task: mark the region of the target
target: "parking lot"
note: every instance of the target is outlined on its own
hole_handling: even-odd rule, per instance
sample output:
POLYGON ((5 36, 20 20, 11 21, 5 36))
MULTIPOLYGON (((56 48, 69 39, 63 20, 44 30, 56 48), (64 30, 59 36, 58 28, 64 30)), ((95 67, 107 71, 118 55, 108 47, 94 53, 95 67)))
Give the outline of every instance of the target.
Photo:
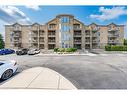
MULTIPOLYGON (((12 55, 8 55, 0 56, 0 59, 10 60, 13 59, 17 61, 19 65, 19 69, 18 71, 19 73, 26 69, 28 69, 34 67, 47 67, 56 71, 61 74, 68 79, 79 89, 126 89, 127 87, 127 54, 100 54, 82 55, 41 55, 28 55, 18 56, 14 54, 10 54, 12 55)), ((1 82, 1 84, 3 83, 5 82, 1 82)))

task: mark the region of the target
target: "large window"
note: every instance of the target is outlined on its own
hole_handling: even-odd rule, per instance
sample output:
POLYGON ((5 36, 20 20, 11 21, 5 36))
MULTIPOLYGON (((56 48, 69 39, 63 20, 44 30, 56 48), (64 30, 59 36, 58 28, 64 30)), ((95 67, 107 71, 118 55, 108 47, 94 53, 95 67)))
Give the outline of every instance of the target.
POLYGON ((69 48, 70 47, 70 43, 71 35, 70 30, 72 29, 72 25, 70 25, 71 18, 68 16, 64 16, 60 18, 60 24, 59 22, 60 28, 60 36, 61 34, 60 39, 61 39, 60 44, 62 48, 69 48))
POLYGON ((67 16, 63 16, 65 17, 61 17, 60 21, 63 23, 69 23, 70 21, 69 17, 67 16))
POLYGON ((71 26, 63 24, 61 26, 61 31, 64 32, 69 32, 71 28, 71 26))

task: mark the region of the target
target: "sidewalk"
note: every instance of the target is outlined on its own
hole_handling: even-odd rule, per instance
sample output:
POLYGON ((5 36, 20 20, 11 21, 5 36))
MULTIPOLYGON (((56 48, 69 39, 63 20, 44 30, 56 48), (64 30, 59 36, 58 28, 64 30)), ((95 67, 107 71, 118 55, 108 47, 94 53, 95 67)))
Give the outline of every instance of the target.
POLYGON ((96 56, 98 54, 88 53, 80 54, 76 53, 68 54, 45 54, 39 53, 41 54, 33 55, 37 57, 42 56, 71 56, 69 55, 76 56, 78 55, 83 56, 96 56))
POLYGON ((4 83, 5 84, 0 85, 0 89, 3 89, 10 88, 10 89, 14 88, 18 89, 16 88, 23 89, 27 88, 30 89, 32 88, 37 89, 52 89, 56 90, 61 89, 59 90, 66 89, 64 90, 69 89, 67 90, 71 89, 69 90, 73 89, 77 89, 71 82, 58 73, 50 69, 41 67, 33 67, 35 68, 30 68, 32 69, 25 70, 19 74, 15 76, 11 79, 4 83))

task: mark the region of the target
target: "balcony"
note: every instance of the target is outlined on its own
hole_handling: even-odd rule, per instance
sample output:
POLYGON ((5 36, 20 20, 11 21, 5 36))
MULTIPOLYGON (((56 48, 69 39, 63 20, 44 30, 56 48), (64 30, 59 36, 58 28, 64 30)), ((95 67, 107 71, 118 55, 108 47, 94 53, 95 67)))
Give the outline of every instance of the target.
POLYGON ((45 33, 43 30, 40 30, 39 32, 39 36, 42 37, 44 37, 45 33))
POLYGON ((74 37, 81 37, 82 35, 81 30, 76 30, 78 31, 74 30, 74 35, 73 33, 74 37))
POLYGON ((98 43, 98 41, 96 40, 92 40, 92 43, 98 43))
POLYGON ((41 41, 38 43, 43 44, 44 44, 44 41, 41 41))
POLYGON ((21 38, 13 38, 13 41, 11 42, 16 43, 21 43, 21 38))
POLYGON ((74 37, 81 37, 82 36, 81 33, 74 33, 74 37))
POLYGON ((118 37, 118 34, 108 34, 108 37, 118 37))
POLYGON ((85 44, 85 49, 90 49, 90 44, 85 44))
POLYGON ((38 40, 34 40, 34 39, 30 42, 33 43, 38 43, 38 40))
POLYGON ((74 24, 73 26, 73 30, 82 30, 82 27, 81 29, 80 24, 74 24))
POLYGON ((44 38, 42 39, 40 39, 39 42, 40 44, 44 44, 45 40, 44 42, 44 38))
POLYGON ((92 44, 92 49, 98 49, 99 48, 97 44, 92 44))
POLYGON ((82 28, 78 27, 77 28, 75 27, 74 26, 73 30, 82 30, 82 28))
POLYGON ((48 29, 49 30, 56 30, 56 24, 49 24, 48 29))
POLYGON ((118 41, 116 40, 108 40, 108 43, 118 43, 118 41))
POLYGON ((74 44, 81 44, 82 41, 80 40, 74 40, 74 44))
POLYGON ((56 27, 51 27, 53 28, 48 28, 48 30, 56 30, 56 27))
POLYGON ((48 44, 48 49, 54 49, 55 48, 55 44, 48 44))
POLYGON ((55 37, 55 34, 48 34, 48 37, 55 37))
POLYGON ((93 37, 97 37, 97 33, 93 33, 92 36, 93 37))
POLYGON ((90 40, 85 40, 86 45, 87 44, 90 44, 90 40))
POLYGON ((21 43, 21 41, 19 40, 13 40, 13 43, 21 43))
POLYGON ((38 47, 41 49, 44 49, 44 44, 42 44, 38 47))
POLYGON ((115 31, 113 32, 120 30, 116 27, 114 28, 108 28, 108 31, 115 31))
POLYGON ((44 37, 44 32, 43 34, 39 34, 39 37, 44 37))
POLYGON ((55 37, 55 31, 48 31, 48 37, 55 37))
POLYGON ((53 37, 54 38, 51 37, 49 38, 48 39, 48 43, 50 44, 54 44, 55 42, 55 38, 53 37))
POLYGON ((31 34, 31 37, 38 37, 38 34, 31 34))
POLYGON ((12 35, 14 36, 12 37, 21 37, 21 34, 17 33, 12 35))
POLYGON ((74 44, 74 48, 81 49, 81 44, 74 44))

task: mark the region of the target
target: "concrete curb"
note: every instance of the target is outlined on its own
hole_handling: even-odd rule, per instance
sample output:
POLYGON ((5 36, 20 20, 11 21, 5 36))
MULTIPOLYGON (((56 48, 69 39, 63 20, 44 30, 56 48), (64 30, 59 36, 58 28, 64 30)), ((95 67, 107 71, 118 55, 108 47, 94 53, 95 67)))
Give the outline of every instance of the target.
POLYGON ((72 83, 60 74, 59 73, 48 68, 39 67, 35 67, 30 69, 25 70, 19 74, 12 78, 6 82, 4 84, 0 85, 0 89, 48 89, 61 90, 64 89, 62 90, 66 89, 65 90, 77 89, 72 83))
POLYGON ((75 56, 79 55, 82 56, 80 55, 85 56, 96 56, 98 54, 89 53, 87 54, 43 54, 33 55, 37 57, 42 56, 67 56, 71 55, 75 56))

